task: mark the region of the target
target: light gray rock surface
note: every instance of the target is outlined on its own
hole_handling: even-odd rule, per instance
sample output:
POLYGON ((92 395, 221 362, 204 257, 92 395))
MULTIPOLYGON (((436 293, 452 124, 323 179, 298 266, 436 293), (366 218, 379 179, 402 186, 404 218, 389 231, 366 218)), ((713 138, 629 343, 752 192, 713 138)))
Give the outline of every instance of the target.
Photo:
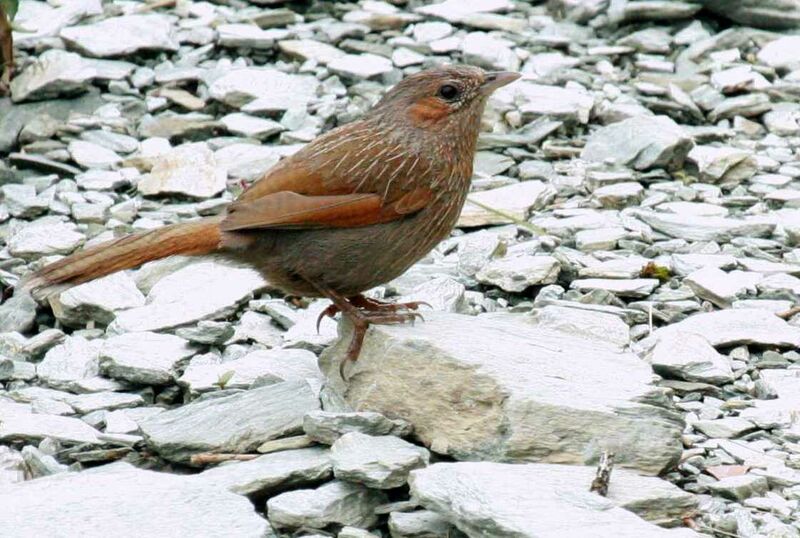
MULTIPOLYGON (((665 410, 642 402, 663 401, 663 393, 650 384, 650 368, 632 354, 618 352, 616 346, 604 345, 559 331, 531 326, 520 317, 509 314, 477 317, 435 314, 413 328, 401 326, 375 327, 368 335, 358 361, 345 369, 351 379, 344 397, 357 410, 370 410, 405 419, 413 424, 415 433, 431 450, 461 459, 475 459, 584 463, 597 457, 602 449, 613 449, 621 465, 656 474, 673 463, 680 451, 677 437, 681 425, 665 410), (408 394, 418 395, 411 400, 404 396, 408 394)), ((342 340, 322 357, 322 368, 330 376, 338 376, 338 360, 343 345, 342 340)))
POLYGON ((323 448, 315 447, 297 450, 290 450, 263 455, 251 461, 230 463, 207 470, 194 477, 199 481, 215 487, 223 487, 235 493, 251 496, 260 496, 272 494, 283 489, 317 483, 332 477, 332 464, 330 450, 323 448))
POLYGON ((256 513, 248 500, 219 487, 201 483, 188 477, 137 469, 129 464, 120 462, 79 473, 66 473, 43 478, 4 488, 0 495, 3 505, 10 511, 0 522, 0 534, 26 537, 63 535, 66 529, 69 534, 95 538, 111 536, 129 536, 141 534, 160 534, 168 530, 182 536, 201 536, 224 535, 259 538, 264 537, 268 523, 256 513))
POLYGON ((270 499, 267 503, 267 514, 270 521, 277 527, 322 529, 331 524, 348 525, 359 527, 371 526, 377 519, 373 512, 377 506, 386 502, 385 493, 368 489, 363 486, 336 480, 323 485, 315 489, 302 489, 283 493, 270 499))
POLYGON ((355 431, 345 434, 333 443, 331 450, 334 475, 337 479, 361 484, 374 489, 390 489, 402 486, 407 482, 409 472, 427 465, 429 460, 429 452, 425 449, 393 436, 370 436, 355 431))
POLYGON ((412 492, 424 506, 443 515, 468 536, 550 537, 555 538, 617 536, 624 537, 701 536, 691 531, 671 532, 643 520, 619 506, 632 505, 649 498, 649 502, 660 503, 662 509, 671 504, 678 514, 691 512, 693 501, 690 497, 656 478, 646 478, 622 471, 621 481, 634 490, 634 494, 624 493, 617 498, 610 489, 608 499, 589 492, 586 485, 593 477, 593 468, 549 465, 513 465, 481 462, 477 463, 439 463, 413 473, 410 482, 412 492))
POLYGON ((303 414, 319 408, 317 390, 305 381, 288 381, 242 392, 235 392, 230 395, 200 400, 149 418, 139 424, 149 446, 166 459, 186 463, 194 452, 224 452, 243 453, 254 449, 264 442, 297 432, 301 429, 303 414))

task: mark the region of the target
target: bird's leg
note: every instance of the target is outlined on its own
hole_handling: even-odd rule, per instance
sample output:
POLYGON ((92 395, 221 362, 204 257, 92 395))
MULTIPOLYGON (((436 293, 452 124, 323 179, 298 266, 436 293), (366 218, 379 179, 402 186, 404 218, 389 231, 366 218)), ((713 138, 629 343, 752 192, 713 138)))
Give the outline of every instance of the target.
MULTIPOLYGON (((429 303, 421 301, 414 301, 403 303, 395 303, 385 302, 366 297, 361 294, 346 298, 350 304, 366 312, 392 312, 415 311, 421 306, 425 306, 432 308, 429 303)), ((334 303, 321 312, 317 320, 317 330, 319 333, 319 325, 324 317, 333 317, 342 310, 334 303)), ((425 320, 421 314, 414 312, 403 312, 406 314, 412 314, 411 321, 417 317, 422 320, 425 320)))
MULTIPOLYGON (((351 304, 368 311, 383 311, 396 312, 406 310, 416 311, 421 306, 425 306, 432 308, 429 303, 422 301, 413 301, 402 303, 395 303, 380 301, 360 294, 349 298, 351 304)), ((423 319, 420 314, 420 319, 423 319)))
MULTIPOLYGON (((422 317, 419 313, 411 311, 399 312, 395 309, 375 308, 375 305, 385 306, 384 303, 376 302, 370 303, 371 309, 361 306, 364 302, 356 298, 366 299, 361 296, 348 298, 332 290, 321 288, 314 285, 322 294, 331 300, 333 304, 324 310, 318 318, 318 326, 321 319, 326 316, 332 316, 339 312, 350 320, 353 326, 353 334, 344 358, 340 365, 340 375, 345 380, 344 367, 347 362, 357 360, 368 328, 372 324, 396 324, 414 321, 418 317, 422 317)), ((417 308, 419 304, 414 303, 417 308)))

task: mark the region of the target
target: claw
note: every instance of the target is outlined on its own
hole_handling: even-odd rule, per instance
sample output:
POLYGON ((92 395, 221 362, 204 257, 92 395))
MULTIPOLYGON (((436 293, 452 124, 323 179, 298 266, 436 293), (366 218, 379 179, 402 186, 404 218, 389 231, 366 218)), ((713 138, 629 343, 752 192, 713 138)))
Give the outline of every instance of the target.
POLYGON ((324 317, 328 317, 332 318, 341 310, 333 304, 331 304, 321 312, 317 319, 316 326, 317 333, 321 332, 320 331, 320 324, 324 317))

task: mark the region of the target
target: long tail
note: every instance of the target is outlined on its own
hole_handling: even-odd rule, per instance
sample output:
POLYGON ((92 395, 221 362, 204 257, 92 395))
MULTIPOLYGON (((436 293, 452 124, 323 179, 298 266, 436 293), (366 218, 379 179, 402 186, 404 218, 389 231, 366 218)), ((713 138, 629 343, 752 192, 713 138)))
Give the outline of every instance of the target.
POLYGON ((145 232, 133 234, 103 243, 73 254, 46 266, 24 279, 18 287, 22 290, 30 292, 36 297, 43 298, 59 290, 95 279, 118 271, 139 266, 147 262, 175 255, 199 255, 213 252, 219 248, 221 239, 219 227, 222 217, 209 217, 201 220, 171 225, 145 232))

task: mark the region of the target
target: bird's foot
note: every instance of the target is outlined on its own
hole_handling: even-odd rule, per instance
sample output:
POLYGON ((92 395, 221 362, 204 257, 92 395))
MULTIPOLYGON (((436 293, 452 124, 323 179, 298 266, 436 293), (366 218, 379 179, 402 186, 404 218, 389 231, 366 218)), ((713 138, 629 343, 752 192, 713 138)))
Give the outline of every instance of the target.
POLYGON ((395 311, 367 310, 356 308, 352 310, 347 310, 342 313, 349 319, 353 325, 353 333, 344 358, 340 364, 339 370, 342 379, 347 380, 344 370, 346 363, 357 360, 361 350, 365 336, 370 325, 375 324, 386 325, 390 324, 413 323, 417 318, 424 319, 418 312, 410 311, 401 312, 395 311))
MULTIPOLYGON (((363 312, 382 313, 401 313, 405 315, 412 315, 410 322, 417 318, 424 321, 424 317, 420 314, 416 312, 421 306, 426 306, 432 308, 429 303, 421 301, 414 301, 403 303, 395 303, 385 302, 374 299, 368 298, 362 295, 358 295, 347 299, 348 303, 357 309, 363 312)), ((319 332, 320 322, 326 317, 332 318, 343 310, 335 303, 330 305, 319 314, 317 321, 317 332, 319 332)))

